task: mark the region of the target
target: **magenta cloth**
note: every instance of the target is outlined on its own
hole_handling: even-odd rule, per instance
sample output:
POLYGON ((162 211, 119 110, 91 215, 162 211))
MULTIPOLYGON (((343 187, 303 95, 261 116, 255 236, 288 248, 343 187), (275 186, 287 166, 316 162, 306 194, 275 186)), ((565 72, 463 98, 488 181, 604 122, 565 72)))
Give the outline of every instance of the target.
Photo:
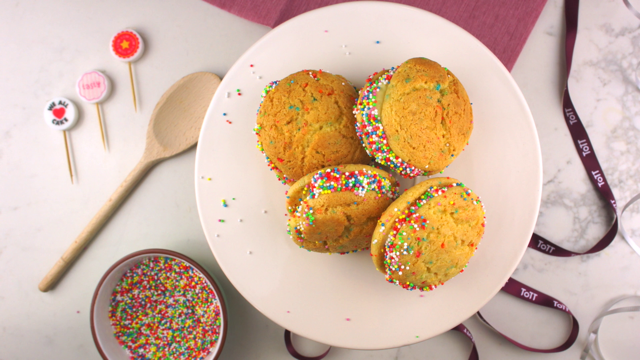
MULTIPOLYGON (((528 0, 524 1, 512 0, 399 0, 394 2, 412 6, 432 12, 456 24, 471 33, 493 52, 510 72, 515 63, 547 0, 528 0)), ((274 27, 293 17, 317 8, 344 2, 340 0, 203 0, 209 3, 238 16, 270 27, 274 27)))

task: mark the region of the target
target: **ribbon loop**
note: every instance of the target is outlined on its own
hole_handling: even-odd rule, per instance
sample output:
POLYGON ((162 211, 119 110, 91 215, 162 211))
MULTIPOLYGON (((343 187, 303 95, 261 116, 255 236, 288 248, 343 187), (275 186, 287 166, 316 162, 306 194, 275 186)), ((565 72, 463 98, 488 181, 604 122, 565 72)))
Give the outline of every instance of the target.
MULTIPOLYGON (((640 256, 640 246, 632 239, 625 230, 622 224, 621 220, 619 230, 621 234, 625 240, 634 251, 640 256)), ((624 212, 630 206, 638 200, 640 200, 640 193, 638 193, 629 200, 621 209, 619 215, 620 220, 624 212)))
POLYGON ((632 306, 612 309, 614 306, 623 301, 629 299, 640 299, 640 296, 625 296, 612 303, 610 307, 597 316, 589 327, 589 336, 587 344, 581 354, 580 360, 585 360, 589 356, 596 360, 604 360, 598 341, 598 336, 601 323, 604 317, 618 313, 635 312, 640 312, 640 306, 632 306))
POLYGON ((472 344, 472 347, 468 360, 479 360, 479 356, 473 336, 466 326, 462 325, 464 324, 460 324, 450 330, 461 332, 462 333, 469 338, 472 344))
POLYGON ((291 356, 298 360, 320 360, 324 358, 328 354, 332 347, 329 347, 323 354, 313 357, 309 357, 302 355, 297 351, 293 345, 292 340, 292 334, 289 330, 285 329, 284 334, 284 339, 286 347, 291 356))
POLYGON ((513 344, 527 351, 543 353, 553 353, 563 351, 571 347, 577 338, 579 331, 579 325, 577 320, 566 305, 554 298, 522 283, 512 278, 510 278, 501 290, 513 296, 534 304, 566 312, 572 318, 572 329, 568 337, 562 344, 557 347, 549 349, 539 349, 528 346, 518 342, 499 331, 494 327, 482 316, 480 312, 477 313, 478 318, 486 325, 495 331, 513 344))
MULTIPOLYGON (((552 256, 567 257, 596 253, 608 247, 615 238, 619 229, 619 216, 616 201, 602 168, 596 156, 595 151, 584 126, 576 110, 569 94, 568 83, 577 33, 579 0, 565 0, 565 7, 566 35, 565 50, 567 71, 563 96, 563 113, 566 124, 574 143, 575 148, 592 184, 607 203, 613 214, 614 220, 606 234, 591 248, 583 253, 574 252, 563 248, 544 238, 534 233, 531 238, 528 247, 552 256)), ((620 228, 623 236, 632 248, 640 255, 640 248, 630 240, 624 229, 620 228)), ((637 11, 625 0, 626 5, 637 16, 637 11)), ((632 202, 638 199, 634 198, 632 202)))

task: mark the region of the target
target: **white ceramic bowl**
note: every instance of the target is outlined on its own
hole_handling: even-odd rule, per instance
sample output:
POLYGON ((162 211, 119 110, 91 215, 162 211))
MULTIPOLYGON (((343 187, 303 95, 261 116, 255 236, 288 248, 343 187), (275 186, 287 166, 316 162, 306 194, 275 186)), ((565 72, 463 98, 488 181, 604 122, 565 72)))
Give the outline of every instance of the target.
POLYGON ((91 328, 94 341, 98 351, 104 359, 112 360, 121 359, 130 359, 129 354, 117 343, 108 315, 109 311, 111 294, 125 272, 137 264, 148 258, 159 257, 168 257, 184 261, 199 271, 211 285, 219 301, 221 322, 219 339, 205 360, 212 360, 217 359, 222 351, 226 337, 227 327, 227 314, 223 295, 213 278, 208 274, 206 270, 193 260, 181 254, 169 250, 159 249, 148 249, 132 253, 119 260, 107 270, 96 287, 91 305, 91 328))

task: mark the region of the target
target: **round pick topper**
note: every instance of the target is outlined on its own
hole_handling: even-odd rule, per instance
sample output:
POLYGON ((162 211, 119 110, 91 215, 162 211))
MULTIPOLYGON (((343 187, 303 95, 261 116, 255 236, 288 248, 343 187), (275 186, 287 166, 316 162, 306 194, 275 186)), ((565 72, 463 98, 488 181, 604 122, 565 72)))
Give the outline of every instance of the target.
POLYGON ((133 30, 129 29, 122 30, 112 37, 110 49, 113 55, 120 60, 127 62, 132 62, 141 57, 144 51, 144 44, 139 34, 133 30))
POLYGON ((68 99, 61 97, 56 97, 46 103, 44 110, 44 119, 48 126, 53 129, 62 131, 67 130, 74 126, 77 121, 78 115, 77 109, 74 103, 68 99))
POLYGON ((106 75, 96 70, 82 74, 77 83, 77 91, 79 96, 85 101, 92 103, 99 103, 106 99, 109 95, 111 90, 110 81, 106 75))

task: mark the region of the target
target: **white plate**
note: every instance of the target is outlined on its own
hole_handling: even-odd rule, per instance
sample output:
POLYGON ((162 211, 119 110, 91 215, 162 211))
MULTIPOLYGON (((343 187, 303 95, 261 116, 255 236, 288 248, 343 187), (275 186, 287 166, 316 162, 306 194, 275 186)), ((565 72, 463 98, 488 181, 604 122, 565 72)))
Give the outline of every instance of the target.
POLYGON ((294 18, 272 30, 247 51, 228 72, 213 98, 201 132, 196 160, 196 192, 199 213, 208 242, 219 264, 230 281, 251 304, 276 323, 302 336, 334 346, 356 349, 382 349, 412 344, 445 332, 473 315, 499 291, 521 259, 533 230, 540 202, 542 178, 541 156, 535 126, 526 102, 510 74, 490 51, 470 34, 446 20, 426 11, 402 5, 379 2, 351 2, 319 9, 294 18), (308 252, 297 247, 286 233, 285 187, 269 170, 262 155, 256 148, 256 136, 252 133, 261 92, 267 83, 303 69, 321 69, 344 76, 360 88, 370 73, 398 65, 409 58, 422 56, 430 58, 451 69, 464 85, 473 104, 475 128, 467 148, 442 175, 458 178, 481 196, 487 211, 486 234, 466 271, 432 292, 407 291, 386 282, 383 274, 376 271, 367 251, 346 255, 331 255, 308 252), (228 207, 222 207, 221 199, 226 199, 228 207))

